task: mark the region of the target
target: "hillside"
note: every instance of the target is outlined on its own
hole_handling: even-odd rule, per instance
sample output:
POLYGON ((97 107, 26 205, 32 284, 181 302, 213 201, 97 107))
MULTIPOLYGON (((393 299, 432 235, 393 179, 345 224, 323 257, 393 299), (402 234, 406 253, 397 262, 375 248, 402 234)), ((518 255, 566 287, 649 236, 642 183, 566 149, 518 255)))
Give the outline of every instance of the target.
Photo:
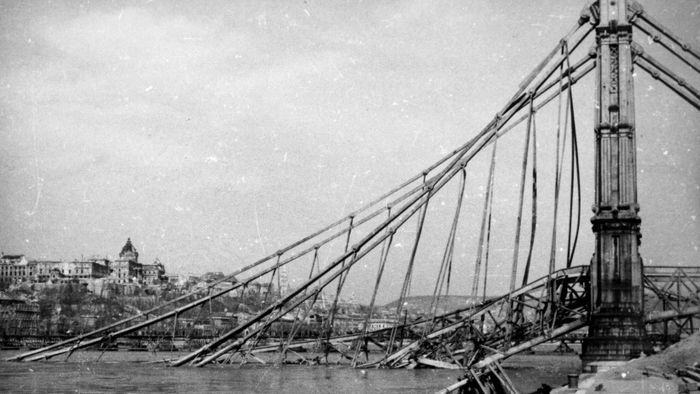
MULTIPOLYGON (((470 296, 460 296, 453 295, 441 297, 438 309, 438 313, 443 313, 455 310, 469 305, 473 303, 473 298, 470 296)), ((432 296, 411 296, 405 298, 405 309, 408 313, 423 314, 428 313, 431 306, 432 296)), ((398 300, 395 300, 383 306, 385 308, 391 310, 397 307, 398 300)))

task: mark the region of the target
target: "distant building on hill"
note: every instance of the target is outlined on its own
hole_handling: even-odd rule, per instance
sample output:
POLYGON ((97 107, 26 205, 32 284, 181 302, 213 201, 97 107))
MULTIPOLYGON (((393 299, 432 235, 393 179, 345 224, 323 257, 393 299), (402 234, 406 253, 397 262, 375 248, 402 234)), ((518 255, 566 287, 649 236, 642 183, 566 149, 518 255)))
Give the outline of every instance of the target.
POLYGON ((157 259, 151 264, 142 264, 138 262, 139 254, 129 237, 119 253, 119 259, 112 261, 106 258, 96 257, 66 262, 51 260, 36 260, 28 261, 24 255, 8 255, 2 254, 0 258, 0 289, 19 283, 28 282, 54 284, 81 283, 90 283, 97 279, 104 279, 108 283, 125 284, 129 283, 153 285, 159 285, 168 281, 164 265, 157 259))
POLYGON ((165 281, 165 269, 162 263, 156 258, 153 264, 143 264, 141 270, 144 283, 151 284, 159 284, 165 281))
POLYGON ((111 273, 110 277, 117 283, 139 282, 147 284, 159 284, 167 281, 163 264, 156 258, 153 264, 143 264, 138 262, 139 254, 129 237, 119 254, 119 258, 110 263, 111 273))
POLYGON ((166 277, 168 278, 168 282, 176 286, 183 287, 188 287, 194 285, 200 281, 200 277, 192 274, 170 274, 166 277))
POLYGON ((131 242, 129 237, 119 254, 119 258, 112 262, 111 261, 110 267, 112 271, 111 276, 118 283, 126 283, 132 281, 137 278, 141 270, 141 264, 138 263, 138 252, 131 242))
POLYGON ((0 283, 4 287, 14 284, 26 282, 34 282, 43 283, 48 282, 57 284, 77 282, 83 280, 102 278, 110 275, 110 269, 107 264, 99 262, 98 260, 79 261, 77 260, 68 262, 49 260, 34 260, 28 261, 24 255, 3 255, 0 264, 0 283))
POLYGON ((9 255, 3 254, 0 258, 0 287, 5 288, 12 284, 31 280, 34 275, 34 271, 35 265, 29 263, 24 255, 9 255))
POLYGON ((76 260, 71 262, 53 261, 34 261, 35 267, 35 282, 42 282, 62 283, 70 281, 74 279, 80 280, 97 279, 109 276, 110 272, 109 266, 96 260, 80 261, 76 260))
POLYGON ((61 261, 41 260, 34 260, 35 266, 35 281, 41 283, 49 281, 53 278, 57 277, 59 272, 61 276, 65 276, 58 267, 63 263, 61 261))

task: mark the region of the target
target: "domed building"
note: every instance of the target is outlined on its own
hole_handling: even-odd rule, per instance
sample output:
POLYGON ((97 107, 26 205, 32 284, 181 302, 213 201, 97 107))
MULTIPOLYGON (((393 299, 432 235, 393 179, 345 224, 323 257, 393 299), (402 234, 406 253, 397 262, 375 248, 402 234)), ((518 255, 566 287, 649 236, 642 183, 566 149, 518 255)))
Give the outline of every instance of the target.
POLYGON ((119 254, 119 258, 112 262, 111 266, 112 272, 112 276, 117 283, 127 283, 133 281, 138 281, 140 278, 142 269, 141 264, 138 263, 138 252, 129 237, 119 254))
POLYGON ((136 282, 150 284, 159 284, 166 280, 164 266, 157 258, 153 264, 142 264, 138 262, 139 255, 138 251, 129 238, 128 238, 125 244, 122 248, 118 259, 111 263, 112 273, 112 277, 115 282, 120 283, 136 282))

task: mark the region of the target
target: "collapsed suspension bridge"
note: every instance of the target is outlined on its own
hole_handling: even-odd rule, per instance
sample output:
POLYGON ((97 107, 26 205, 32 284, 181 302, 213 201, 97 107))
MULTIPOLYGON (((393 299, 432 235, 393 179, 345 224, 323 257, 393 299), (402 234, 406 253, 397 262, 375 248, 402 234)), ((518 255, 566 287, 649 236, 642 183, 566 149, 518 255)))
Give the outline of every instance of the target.
POLYGON ((468 370, 467 378, 448 389, 455 390, 471 381, 478 386, 487 375, 500 376, 498 361, 529 348, 588 326, 590 331, 582 346, 584 366, 603 360, 627 360, 647 350, 651 331, 681 335, 692 332, 700 315, 700 267, 643 267, 638 250, 640 235, 637 195, 633 69, 635 65, 669 88, 696 110, 700 109, 700 93, 685 79, 633 40, 633 31, 640 31, 671 56, 674 64, 698 77, 700 54, 632 1, 599 0, 586 6, 578 21, 520 85, 514 95, 477 135, 420 173, 343 218, 247 266, 210 285, 91 332, 10 358, 16 361, 46 360, 87 347, 107 347, 118 339, 151 327, 172 327, 173 341, 179 320, 188 313, 204 314, 218 297, 233 294, 242 299, 253 283, 278 281, 288 272, 304 272, 304 279, 248 319, 183 357, 169 362, 173 366, 244 362, 262 352, 277 352, 279 361, 289 357, 308 362, 297 350, 308 347, 321 350, 327 363, 329 351, 337 352, 355 366, 452 368, 468 370), (596 246, 590 266, 573 266, 581 225, 581 181, 573 87, 589 74, 595 74, 595 192, 593 226, 596 246), (362 322, 354 333, 339 332, 336 323, 339 304, 346 295, 348 278, 370 267, 376 271, 372 283, 365 283, 365 290, 371 297, 362 322), (429 260, 436 271, 429 312, 412 321, 405 320, 405 302, 416 280, 427 280, 415 270, 420 261, 429 260), (483 197, 473 221, 479 231, 476 252, 469 262, 457 254, 468 195, 483 197), (518 174, 517 204, 508 211, 496 208, 497 163, 518 174), (547 108, 555 113, 556 123, 547 126, 546 145, 553 160, 553 187, 542 188, 542 136, 535 119, 547 108), (376 316, 378 294, 398 280, 399 288, 391 326, 373 329, 370 323, 376 316), (466 289, 465 280, 457 278, 456 272, 470 266, 471 304, 445 314, 441 306, 455 288, 466 289), (499 160, 499 140, 518 131, 524 133, 522 155, 516 160, 499 160), (494 266, 509 267, 508 293, 495 297, 487 295, 494 266), (514 223, 510 248, 513 257, 506 261, 492 249, 505 222, 514 223), (272 346, 263 340, 274 323, 291 322, 285 336, 272 346), (488 171, 478 185, 468 176, 477 159, 486 157, 488 171), (301 334, 303 323, 320 312, 323 316, 313 337, 301 334), (382 351, 377 360, 360 357, 370 343, 382 351), (435 258, 426 258, 426 249, 435 250, 435 238, 444 240, 435 258), (399 241, 409 245, 409 253, 398 255, 393 246, 399 241), (538 208, 542 202, 553 203, 544 214, 538 208), (529 274, 539 271, 547 274, 533 281, 529 274), (546 245, 535 241, 545 233, 546 245), (551 195, 542 196, 543 189, 551 190, 551 195), (542 218, 550 218, 543 229, 542 218))

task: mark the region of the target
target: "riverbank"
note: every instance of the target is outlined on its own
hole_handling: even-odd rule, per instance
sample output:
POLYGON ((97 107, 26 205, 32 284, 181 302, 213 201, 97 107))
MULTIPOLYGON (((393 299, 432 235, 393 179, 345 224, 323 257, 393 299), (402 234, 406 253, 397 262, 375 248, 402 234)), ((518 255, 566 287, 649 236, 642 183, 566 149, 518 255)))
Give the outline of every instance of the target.
POLYGON ((666 394, 683 393, 695 393, 700 394, 698 387, 700 383, 700 373, 695 374, 694 367, 700 366, 700 331, 691 336, 657 354, 643 357, 628 362, 616 363, 601 363, 597 365, 597 372, 593 374, 580 374, 577 387, 565 387, 554 390, 555 394, 591 394, 599 392, 632 393, 638 394, 649 393, 662 393, 666 394))

